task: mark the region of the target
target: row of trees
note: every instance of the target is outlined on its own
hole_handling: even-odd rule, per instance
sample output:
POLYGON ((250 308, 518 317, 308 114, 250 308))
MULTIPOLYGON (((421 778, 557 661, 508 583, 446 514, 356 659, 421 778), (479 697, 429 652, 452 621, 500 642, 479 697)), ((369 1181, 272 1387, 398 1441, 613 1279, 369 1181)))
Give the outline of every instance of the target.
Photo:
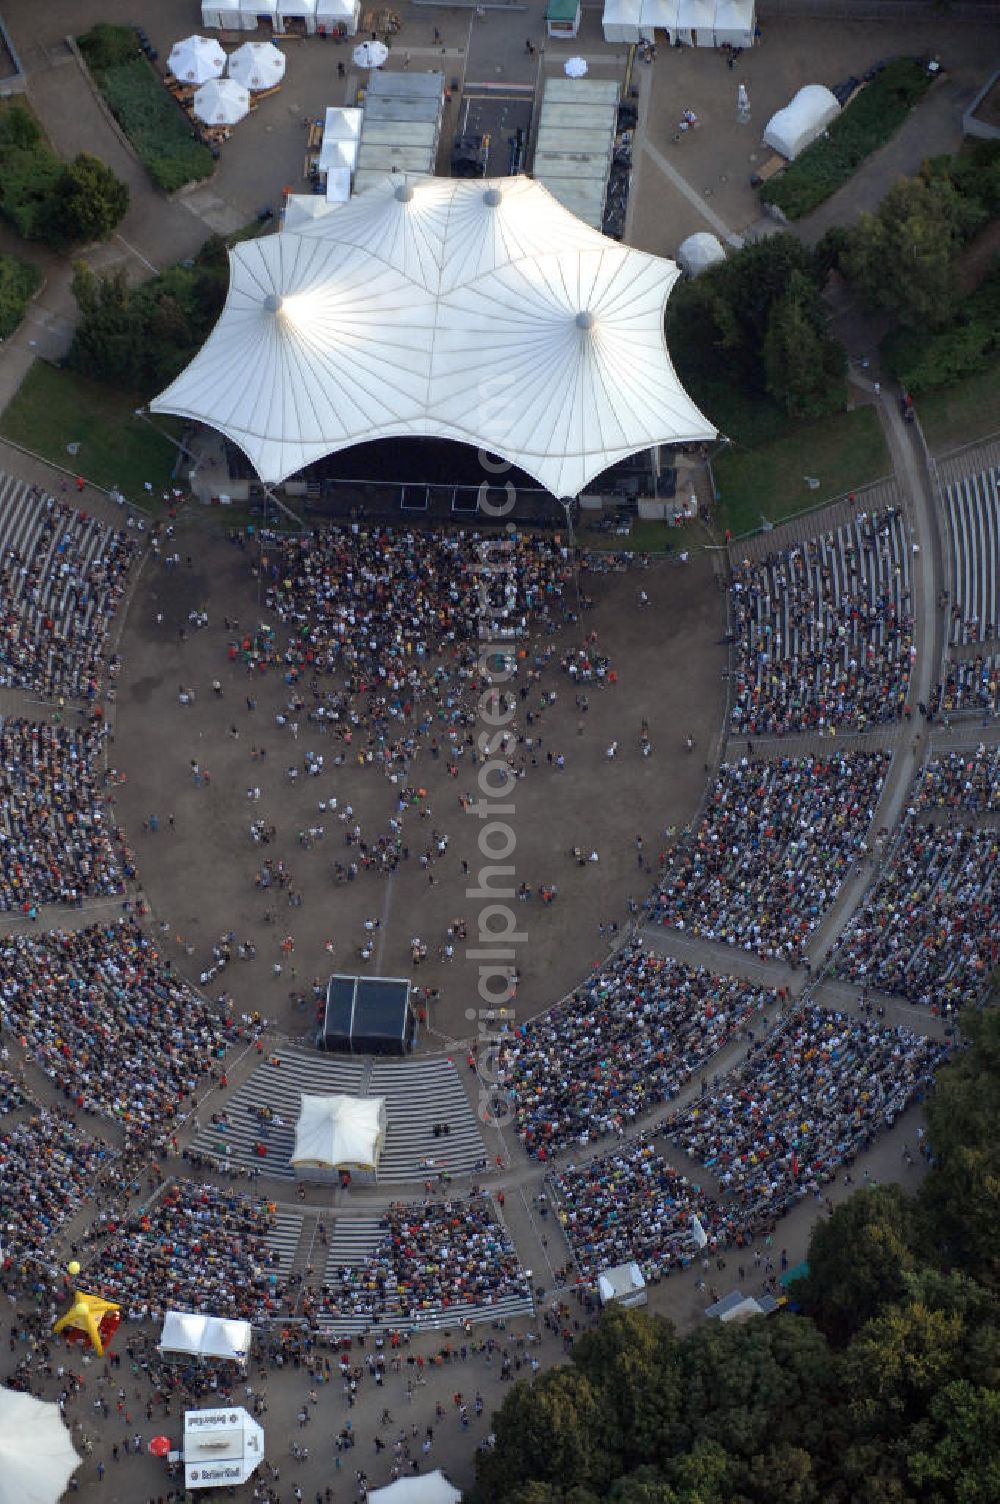
POLYGON ((45 143, 35 118, 18 102, 0 110, 0 214, 10 221, 25 240, 37 240, 57 249, 107 238, 125 215, 129 201, 129 190, 100 159, 83 152, 70 163, 63 162, 45 143))
POLYGON ((477 1504, 776 1504, 990 1504, 1000 1497, 1000 1071, 1000 1012, 993 1010, 969 1021, 972 1046, 942 1070, 926 1112, 934 1164, 915 1197, 892 1185, 860 1190, 815 1228, 809 1251, 810 1276, 792 1286, 805 1314, 784 1313, 736 1328, 710 1322, 681 1339, 666 1320, 613 1307, 574 1348, 572 1362, 510 1392, 495 1419, 496 1447, 478 1458, 477 1504))

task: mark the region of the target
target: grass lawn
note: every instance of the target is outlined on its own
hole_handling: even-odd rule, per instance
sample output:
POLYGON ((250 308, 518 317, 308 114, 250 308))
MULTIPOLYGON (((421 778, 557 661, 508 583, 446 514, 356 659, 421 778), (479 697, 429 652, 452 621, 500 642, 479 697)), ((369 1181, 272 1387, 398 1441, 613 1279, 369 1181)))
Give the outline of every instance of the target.
POLYGON ((928 392, 920 396, 917 402, 917 410, 930 450, 935 454, 942 454, 953 448, 1000 432, 1000 364, 994 364, 990 369, 948 387, 928 392))
POLYGON ((755 442, 743 438, 736 424, 730 431, 734 446, 718 454, 712 465, 719 497, 716 517, 720 528, 730 528, 736 537, 759 530, 762 514, 773 522, 811 507, 815 507, 891 473, 891 465, 878 419, 872 408, 865 406, 813 423, 784 423, 782 431, 755 442), (820 482, 818 489, 809 489, 804 477, 816 477, 820 482))
MULTIPOLYGON (((86 380, 75 373, 37 361, 0 419, 1 435, 105 488, 118 485, 130 500, 141 504, 145 500, 144 481, 150 481, 156 489, 165 487, 178 454, 174 446, 133 412, 142 400, 86 380), (71 442, 81 446, 74 456, 66 451, 71 442)), ((163 430, 179 435, 180 425, 158 415, 152 421, 163 430)))

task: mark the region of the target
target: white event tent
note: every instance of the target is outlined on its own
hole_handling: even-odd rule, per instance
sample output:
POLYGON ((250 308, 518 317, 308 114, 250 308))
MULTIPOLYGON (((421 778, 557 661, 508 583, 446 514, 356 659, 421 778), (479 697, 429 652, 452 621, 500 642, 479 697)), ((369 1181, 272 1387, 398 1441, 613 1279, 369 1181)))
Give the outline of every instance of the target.
POLYGON ((652 42, 656 40, 656 31, 665 32, 668 41, 672 43, 675 38, 680 0, 641 0, 640 31, 643 39, 652 42))
POLYGON ((696 232, 684 240, 678 249, 677 261, 682 271, 690 277, 694 277, 726 259, 726 253, 719 239, 709 232, 696 232))
POLYGON ((461 1491, 455 1487, 439 1468, 429 1473, 410 1477, 403 1477, 388 1485, 370 1492, 368 1496, 369 1504, 459 1504, 462 1498, 461 1491))
POLYGON ((314 1170, 326 1172, 346 1170, 372 1173, 376 1170, 386 1132, 385 1099, 380 1097, 324 1096, 302 1094, 295 1144, 290 1163, 297 1174, 314 1170))
POLYGON ((244 1364, 249 1356, 252 1338, 252 1328, 248 1321, 214 1317, 179 1311, 166 1311, 158 1349, 165 1356, 189 1356, 224 1360, 244 1364))
POLYGON ((217 29, 236 30, 243 29, 240 0, 202 0, 201 13, 203 26, 217 29))
POLYGON ((716 0, 714 24, 714 40, 716 48, 726 45, 745 49, 753 46, 755 27, 755 0, 716 0))
POLYGON ((640 26, 641 0, 605 0, 602 22, 603 34, 606 42, 620 42, 633 44, 640 42, 640 26))
POLYGON ((788 105, 771 117, 763 133, 763 142, 788 160, 793 160, 824 131, 826 127, 840 112, 840 105, 831 91, 822 85, 804 85, 796 94, 788 105))
POLYGON ((58 1405, 0 1386, 0 1504, 55 1504, 62 1498, 72 1475, 81 1462, 58 1405))
POLYGON ((677 35, 682 43, 690 46, 711 47, 715 45, 714 31, 715 21, 715 0, 680 0, 677 21, 677 35))
POLYGON ((329 34, 341 29, 345 35, 352 36, 357 33, 360 14, 360 0, 317 0, 315 17, 317 33, 329 34))
POLYGON ((674 262, 619 244, 585 225, 532 179, 467 180, 395 176, 313 219, 296 216, 295 230, 242 243, 230 250, 230 286, 224 310, 203 348, 151 407, 215 427, 241 448, 265 483, 278 483, 317 459, 368 440, 427 435, 482 447, 520 467, 558 498, 575 496, 614 462, 659 444, 706 441, 716 432, 682 388, 666 350, 663 313, 679 272, 674 262))

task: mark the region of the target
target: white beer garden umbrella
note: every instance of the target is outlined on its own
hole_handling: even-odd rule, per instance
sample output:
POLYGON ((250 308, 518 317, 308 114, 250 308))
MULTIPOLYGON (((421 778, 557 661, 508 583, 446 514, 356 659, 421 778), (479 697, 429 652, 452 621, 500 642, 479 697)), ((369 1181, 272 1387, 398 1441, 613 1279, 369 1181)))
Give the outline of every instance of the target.
POLYGON ((235 50, 228 58, 228 73, 230 78, 250 91, 266 90, 278 85, 284 77, 286 66, 285 56, 271 41, 263 42, 247 42, 235 50))
POLYGON ((200 85, 211 79, 219 78, 225 70, 226 55, 217 40, 195 34, 180 41, 172 48, 168 60, 168 68, 175 78, 186 83, 200 85))
POLYGON ((352 54, 354 63, 360 68, 367 69, 379 68, 384 64, 389 55, 389 50, 384 43, 378 40, 368 40, 356 47, 352 54))
POLYGON ((249 110, 250 101, 247 89, 232 79, 213 79, 197 90, 193 102, 194 115, 200 121, 211 126, 231 126, 245 117, 249 110))
POLYGON ((581 57, 573 57, 564 62, 564 71, 567 76, 573 79, 581 78, 587 74, 588 70, 588 65, 585 59, 581 57))

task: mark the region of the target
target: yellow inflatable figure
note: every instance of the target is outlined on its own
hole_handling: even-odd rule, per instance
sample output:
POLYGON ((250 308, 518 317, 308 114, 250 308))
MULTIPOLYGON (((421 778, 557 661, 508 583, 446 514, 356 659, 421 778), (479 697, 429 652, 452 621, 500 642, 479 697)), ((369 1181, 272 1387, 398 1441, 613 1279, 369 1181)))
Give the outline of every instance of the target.
MULTIPOLYGON (((102 1357, 121 1321, 120 1306, 78 1289, 73 1295, 73 1303, 69 1310, 54 1323, 53 1334, 65 1333, 69 1342, 88 1341, 97 1355, 102 1357)), ((73 1279, 80 1274, 80 1264, 75 1260, 68 1265, 68 1272, 73 1279)))

